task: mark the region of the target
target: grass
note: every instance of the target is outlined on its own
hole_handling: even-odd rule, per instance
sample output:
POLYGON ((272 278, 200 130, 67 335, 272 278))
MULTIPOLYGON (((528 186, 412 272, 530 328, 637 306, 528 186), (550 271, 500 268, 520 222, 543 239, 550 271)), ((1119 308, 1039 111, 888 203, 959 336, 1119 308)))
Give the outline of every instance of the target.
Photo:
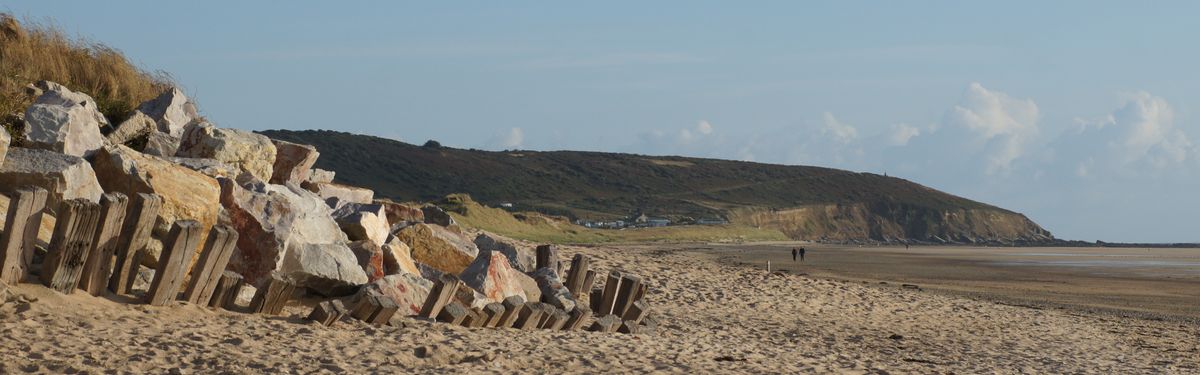
POLYGON ((466 226, 481 229, 513 238, 537 242, 564 244, 673 242, 719 242, 774 241, 787 240, 786 236, 779 231, 736 225, 704 226, 677 226, 653 228, 642 228, 618 230, 602 229, 591 229, 571 224, 565 219, 534 213, 511 213, 501 209, 483 206, 461 195, 456 195, 448 209, 457 222, 466 226))
POLYGON ((134 65, 117 49, 81 38, 71 38, 61 29, 53 25, 19 21, 11 15, 0 13, 0 117, 0 121, 13 135, 19 121, 12 114, 21 113, 36 99, 25 93, 25 86, 43 79, 62 84, 74 91, 84 92, 94 98, 100 111, 115 125, 127 118, 140 103, 158 96, 171 85, 171 78, 163 72, 150 73, 134 65))

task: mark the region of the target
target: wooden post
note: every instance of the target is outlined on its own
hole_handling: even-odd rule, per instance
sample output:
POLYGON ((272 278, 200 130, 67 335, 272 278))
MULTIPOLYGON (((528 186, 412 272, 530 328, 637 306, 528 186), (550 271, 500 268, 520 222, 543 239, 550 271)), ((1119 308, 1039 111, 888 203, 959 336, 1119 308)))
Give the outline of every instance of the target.
POLYGON ((464 305, 457 301, 451 301, 442 308, 437 316, 437 320, 443 322, 454 325, 460 325, 469 313, 469 309, 464 305))
POLYGON ((232 271, 224 271, 218 281, 212 295, 207 303, 209 307, 216 308, 224 308, 231 311, 235 303, 237 296, 243 285, 243 277, 232 271))
POLYGON ((561 271, 559 268, 559 259, 557 246, 553 245, 539 245, 536 249, 536 269, 545 268, 550 268, 554 269, 557 275, 561 275, 561 271))
POLYGON ((191 280, 184 294, 184 299, 194 304, 200 304, 209 301, 218 282, 223 273, 234 250, 239 234, 232 228, 225 225, 216 225, 211 229, 199 258, 192 272, 191 280))
POLYGON ((535 328, 543 329, 548 328, 548 324, 557 309, 553 306, 547 303, 537 303, 537 308, 541 309, 541 315, 539 320, 535 328))
POLYGON ((94 296, 100 296, 108 284, 113 265, 113 256, 118 244, 118 236, 125 220, 128 198, 122 193, 109 193, 102 196, 101 200, 98 226, 93 239, 91 248, 87 256, 79 282, 79 288, 94 296))
POLYGON ((643 318, 648 311, 648 304, 644 301, 635 301, 627 311, 622 315, 622 319, 626 321, 631 321, 635 324, 640 323, 643 318))
POLYGON ((115 257, 114 269, 108 284, 109 290, 117 294, 130 294, 133 282, 137 275, 143 250, 151 235, 162 201, 161 197, 151 194, 140 193, 133 197, 120 233, 118 243, 114 253, 115 257))
POLYGON ((622 282, 623 274, 618 271, 611 271, 608 276, 603 291, 602 299, 597 313, 602 316, 612 314, 617 300, 618 292, 622 282))
POLYGON ((593 288, 589 294, 589 305, 591 309, 594 313, 599 314, 603 300, 603 289, 593 288))
POLYGON ((76 288, 92 241, 99 217, 99 205, 83 199, 61 201, 57 216, 57 221, 51 243, 42 266, 40 277, 43 284, 62 293, 69 294, 76 288))
POLYGON ((12 285, 19 283, 29 271, 39 228, 41 223, 42 213, 45 207, 47 194, 46 190, 36 187, 25 187, 16 191, 10 198, 6 221, 0 239, 0 282, 12 285))
MULTIPOLYGON (((582 294, 572 294, 581 299, 591 297, 588 295, 592 290, 595 279, 596 271, 588 269, 586 273, 583 281, 579 291, 582 294)), ((589 300, 589 304, 595 305, 600 302, 597 300, 589 300)))
POLYGON ((485 314, 485 319, 484 326, 490 328, 494 328, 498 326, 505 311, 504 305, 501 303, 497 303, 490 303, 484 306, 483 311, 485 314))
POLYGON ((614 315, 605 315, 595 320, 588 330, 594 332, 612 332, 616 331, 622 322, 619 318, 614 315))
POLYGON ((552 311, 550 319, 546 323, 545 329, 554 330, 562 330, 566 324, 568 320, 570 315, 566 312, 557 308, 552 311))
POLYGON ((585 308, 578 308, 572 310, 563 328, 564 330, 575 331, 582 329, 587 322, 587 319, 590 315, 590 310, 585 308))
POLYGON ((511 296, 504 299, 503 304, 504 311, 496 327, 507 328, 512 328, 519 316, 521 308, 524 304, 524 298, 517 296, 511 296))
POLYGON ((309 320, 313 320, 326 327, 331 326, 348 313, 342 301, 335 299, 319 303, 313 310, 307 318, 309 320))
POLYGON ((640 277, 630 274, 623 276, 620 286, 617 300, 611 313, 619 317, 624 315, 634 301, 635 296, 640 287, 642 281, 640 277))
POLYGON ((419 316, 431 319, 438 318, 442 309, 450 302, 459 288, 463 286, 463 282, 453 275, 442 274, 437 280, 422 308, 419 316))
POLYGON ((538 324, 540 323, 542 312, 541 308, 535 303, 525 303, 519 310, 518 317, 515 322, 514 328, 522 330, 531 330, 537 328, 538 324))
POLYGON ((622 333, 631 334, 635 334, 639 333, 639 326, 635 322, 629 321, 622 321, 617 330, 618 332, 622 333))
POLYGON ((568 273, 566 287, 572 296, 579 296, 581 291, 590 290, 584 288, 585 281, 589 270, 590 262, 588 258, 582 254, 577 254, 572 258, 571 267, 568 273))
POLYGON ((286 279, 277 273, 272 272, 263 286, 258 289, 254 296, 250 306, 252 312, 268 315, 279 315, 282 311, 287 301, 291 299, 295 286, 291 281, 286 279))
POLYGON ((167 237, 158 261, 158 266, 146 297, 147 302, 154 306, 165 306, 177 298, 180 289, 184 282, 188 265, 199 244, 202 229, 199 222, 191 220, 181 220, 175 222, 167 237))
POLYGON ((473 328, 478 328, 483 327, 486 323, 487 319, 486 314, 483 310, 477 308, 473 308, 469 310, 469 314, 462 324, 466 327, 473 328))
POLYGON ((376 325, 380 325, 387 324, 400 307, 390 298, 373 291, 370 291, 360 296, 351 315, 355 318, 362 321, 376 325))

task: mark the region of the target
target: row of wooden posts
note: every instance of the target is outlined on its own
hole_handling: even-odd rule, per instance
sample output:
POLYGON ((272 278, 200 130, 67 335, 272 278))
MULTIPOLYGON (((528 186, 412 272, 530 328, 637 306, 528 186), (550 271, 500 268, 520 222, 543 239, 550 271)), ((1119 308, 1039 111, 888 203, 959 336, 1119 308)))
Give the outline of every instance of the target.
MULTIPOLYGON (((47 191, 41 188, 29 187, 17 190, 10 198, 7 218, 0 240, 0 282, 15 284, 34 274, 45 285, 67 295, 78 289, 94 296, 102 295, 105 289, 119 295, 131 294, 145 247, 150 239, 163 200, 158 195, 139 193, 131 199, 122 193, 109 193, 102 196, 99 204, 82 199, 63 200, 55 210, 56 223, 40 269, 33 269, 37 237, 47 202, 47 191)), ((192 303, 232 309, 238 293, 244 284, 241 276, 225 269, 236 245, 239 233, 224 224, 212 227, 202 247, 200 243, 204 229, 197 221, 182 220, 174 223, 164 240, 154 277, 144 298, 149 305, 164 306, 179 298, 182 288, 182 299, 192 303), (189 276, 188 266, 198 248, 201 253, 189 276)), ((252 310, 262 310, 261 306, 251 305, 252 310)))
MULTIPOLYGON (((458 277, 447 274, 439 275, 417 317, 441 322, 475 328, 514 328, 524 330, 540 329, 577 331, 586 328, 590 331, 605 332, 637 333, 645 327, 655 328, 656 322, 648 317, 649 307, 643 299, 647 289, 638 276, 614 271, 609 274, 605 288, 593 290, 589 299, 594 302, 590 308, 580 298, 574 309, 567 311, 544 302, 528 301, 518 296, 509 297, 500 302, 489 303, 481 308, 472 308, 463 302, 461 297, 475 294, 458 277)), ((399 308, 396 302, 373 289, 366 289, 352 298, 324 301, 315 306, 308 318, 327 326, 346 318, 352 318, 378 325, 388 324, 399 308)), ((565 287, 575 296, 585 290, 591 290, 596 273, 589 269, 589 258, 578 253, 572 260, 565 287)), ((549 246, 538 247, 538 265, 559 267, 556 249, 549 246)))

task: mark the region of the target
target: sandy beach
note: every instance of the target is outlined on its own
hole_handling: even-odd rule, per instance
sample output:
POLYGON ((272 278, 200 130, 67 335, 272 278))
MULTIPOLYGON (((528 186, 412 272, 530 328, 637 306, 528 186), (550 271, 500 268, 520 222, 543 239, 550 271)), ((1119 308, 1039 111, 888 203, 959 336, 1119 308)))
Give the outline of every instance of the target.
MULTIPOLYGON (((1200 373, 1200 326, 1184 321, 1140 319, 1073 309, 1032 308, 933 291, 928 281, 921 291, 871 282, 828 280, 812 268, 807 277, 789 273, 769 274, 762 268, 739 264, 758 247, 648 245, 642 246, 564 247, 563 257, 581 252, 593 257, 595 269, 625 269, 648 278, 653 313, 662 323, 656 333, 634 335, 569 332, 472 329, 405 318, 399 327, 373 327, 353 321, 327 328, 303 321, 310 307, 294 301, 280 318, 212 310, 179 302, 166 308, 127 303, 127 298, 56 294, 36 284, 21 284, 13 289, 37 301, 28 304, 8 303, 0 312, 0 373, 107 373, 113 370, 158 373, 377 373, 389 372, 540 373, 799 373, 1200 373)), ((829 251, 809 252, 811 262, 829 261, 829 251)))

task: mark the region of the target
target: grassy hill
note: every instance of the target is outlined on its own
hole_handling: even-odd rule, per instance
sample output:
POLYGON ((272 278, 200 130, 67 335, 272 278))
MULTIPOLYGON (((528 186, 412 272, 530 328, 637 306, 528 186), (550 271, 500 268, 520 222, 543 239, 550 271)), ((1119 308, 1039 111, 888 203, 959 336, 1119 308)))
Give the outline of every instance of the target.
POLYGON ((590 152, 559 151, 551 152, 520 151, 498 152, 456 149, 434 145, 419 146, 382 138, 331 131, 297 131, 273 130, 261 132, 271 138, 314 145, 322 153, 316 167, 337 171, 337 182, 373 188, 379 196, 398 200, 431 201, 453 193, 469 193, 475 200, 492 207, 511 202, 517 209, 585 219, 616 219, 638 213, 675 218, 725 218, 737 224, 778 230, 792 238, 835 241, 848 240, 913 240, 943 242, 1026 242, 1050 239, 1050 234, 1019 213, 937 191, 903 179, 820 167, 776 165, 722 160, 590 152))

